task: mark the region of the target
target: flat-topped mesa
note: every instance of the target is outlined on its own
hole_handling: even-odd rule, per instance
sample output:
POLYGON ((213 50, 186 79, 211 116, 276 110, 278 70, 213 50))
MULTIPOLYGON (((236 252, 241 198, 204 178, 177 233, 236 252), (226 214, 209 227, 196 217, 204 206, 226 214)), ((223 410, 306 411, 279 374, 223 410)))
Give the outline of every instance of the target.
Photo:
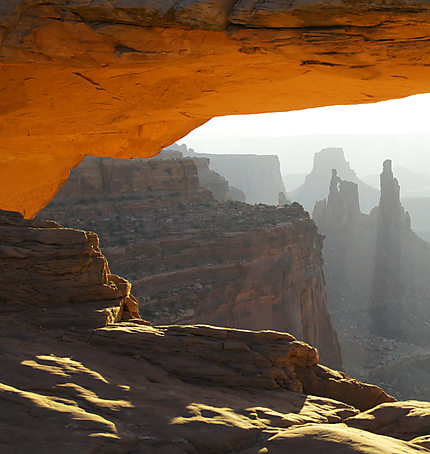
POLYGON ((401 230, 410 230, 411 226, 411 223, 409 215, 404 209, 400 201, 400 186, 397 179, 394 177, 392 169, 392 161, 387 159, 383 163, 383 170, 380 176, 380 184, 381 192, 379 206, 372 210, 373 215, 377 215, 380 221, 401 230))
POLYGON ((123 199, 136 200, 138 204, 148 208, 168 203, 183 203, 206 202, 213 200, 212 192, 200 185, 196 164, 191 160, 177 159, 172 160, 166 159, 149 160, 137 159, 132 161, 107 158, 86 157, 79 166, 72 170, 69 178, 54 199, 53 205, 66 205, 76 203, 93 203, 123 199))
POLYGON ((135 318, 140 319, 137 301, 131 293, 131 284, 124 279, 111 273, 106 259, 100 251, 98 238, 95 233, 65 228, 52 221, 32 220, 25 220, 20 213, 0 210, 0 274, 1 278, 0 293, 0 311, 2 315, 17 314, 19 318, 41 326, 88 328, 94 328, 125 319, 135 318))

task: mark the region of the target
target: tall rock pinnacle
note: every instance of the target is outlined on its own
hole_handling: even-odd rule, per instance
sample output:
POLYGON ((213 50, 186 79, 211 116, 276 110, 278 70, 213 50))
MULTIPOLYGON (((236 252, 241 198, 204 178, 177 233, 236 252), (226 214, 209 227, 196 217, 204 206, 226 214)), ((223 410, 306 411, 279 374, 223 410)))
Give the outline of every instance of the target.
POLYGON ((383 162, 383 170, 380 176, 380 184, 381 192, 379 206, 375 209, 380 219, 384 224, 387 223, 399 229, 410 230, 410 219, 409 215, 402 206, 400 200, 400 186, 397 179, 394 177, 392 169, 392 161, 388 159, 383 162))

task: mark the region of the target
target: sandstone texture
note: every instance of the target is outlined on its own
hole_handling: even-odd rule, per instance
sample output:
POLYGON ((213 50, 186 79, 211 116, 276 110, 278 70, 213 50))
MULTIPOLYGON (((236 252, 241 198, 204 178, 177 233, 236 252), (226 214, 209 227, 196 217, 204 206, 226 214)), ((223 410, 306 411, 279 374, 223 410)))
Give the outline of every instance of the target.
POLYGON ((74 1, 2 0, 0 4, 0 91, 1 182, 0 206, 4 209, 21 211, 26 217, 31 217, 47 204, 67 178, 69 170, 79 163, 85 155, 120 157, 149 157, 216 115, 281 111, 328 105, 372 102, 430 91, 427 42, 430 26, 430 11, 427 3, 420 1, 304 1, 172 0, 157 2, 152 0, 74 1))
MULTIPOLYGON (((105 284, 95 280, 87 285, 80 281, 76 269, 91 277, 91 258, 101 256, 95 234, 61 227, 51 221, 25 221, 19 214, 2 211, 2 252, 7 251, 7 259, 0 268, 0 281, 17 289, 25 287, 30 277, 37 298, 18 298, 13 292, 2 292, 2 307, 14 310, 4 310, 0 319, 0 451, 6 454, 60 452, 68 454, 141 452, 157 454, 239 453, 244 454, 295 452, 301 454, 317 454, 321 452, 354 453, 427 453, 429 406, 423 402, 396 402, 381 389, 357 381, 319 364, 317 349, 295 339, 292 335, 273 331, 253 331, 197 325, 150 326, 136 314, 120 318, 94 317, 94 306, 86 299, 88 294, 96 295, 105 284), (68 300, 63 296, 69 292, 65 283, 57 288, 58 305, 47 287, 39 284, 53 270, 58 282, 69 281, 72 288, 79 281, 86 291, 68 300), (33 260, 25 269, 17 269, 15 260, 27 260, 37 246, 46 268, 33 260), (72 266, 74 257, 79 257, 89 237, 92 249, 87 255, 87 265, 72 266), (54 245, 56 256, 69 247, 69 253, 62 262, 63 281, 59 278, 52 251, 54 245), (67 305, 75 319, 63 319, 67 305), (44 312, 49 314, 50 323, 45 323, 44 312)), ((129 284, 116 276, 108 277, 105 259, 99 276, 105 276, 114 294, 113 283, 124 294, 130 295, 129 284)), ((111 311, 113 298, 104 298, 105 309, 111 311)))
POLYGON ((0 313, 2 317, 11 314, 40 326, 75 326, 77 314, 83 311, 86 317, 78 324, 93 327, 133 317, 139 318, 137 300, 130 294, 131 284, 124 279, 110 273, 107 261, 99 249, 99 241, 97 235, 91 232, 64 228, 52 221, 25 220, 20 213, 0 210, 0 272, 1 276, 0 295, 0 313))
MULTIPOLYGON (((239 453, 278 452, 294 447, 296 453, 317 454, 326 446, 340 453, 429 453, 425 447, 388 436, 374 434, 366 430, 345 426, 344 421, 361 414, 356 407, 328 398, 308 395, 286 389, 286 380, 275 381, 276 372, 269 373, 267 363, 273 362, 273 369, 292 375, 294 368, 315 368, 316 354, 314 349, 286 334, 248 332, 199 326, 177 327, 145 327, 136 323, 119 323, 78 335, 67 328, 64 333, 57 329, 42 330, 34 325, 23 325, 21 321, 9 315, 1 319, 0 346, 2 357, 0 391, 0 447, 3 454, 61 452, 75 454, 94 452, 112 453, 141 452, 158 454, 239 453), (207 382, 209 369, 214 373, 207 382)), ((373 387, 361 384, 357 391, 363 404, 370 405, 365 393, 373 387)), ((428 432, 418 424, 416 431, 423 438, 428 432)), ((381 402, 392 400, 379 390, 381 402)))
POLYGON ((404 399, 429 399, 427 362, 430 354, 430 337, 429 332, 430 308, 428 270, 430 259, 430 245, 417 236, 411 229, 410 217, 400 203, 400 186, 391 169, 391 161, 386 160, 380 177, 381 193, 379 205, 368 215, 361 214, 358 196, 359 191, 357 184, 343 180, 333 171, 328 198, 316 204, 313 216, 320 232, 326 236, 323 249, 328 307, 339 336, 345 368, 348 373, 382 386, 397 397, 404 399))
POLYGON ((326 306, 321 251, 321 239, 314 224, 298 204, 279 207, 260 205, 254 206, 237 202, 217 202, 199 185, 197 168, 192 160, 115 161, 109 158, 88 158, 72 172, 71 177, 52 202, 39 214, 68 226, 94 230, 99 233, 104 251, 114 272, 127 278, 133 285, 133 292, 139 300, 142 316, 155 324, 202 323, 239 328, 261 330, 268 329, 290 332, 299 339, 318 347, 322 364, 340 369, 342 365, 339 345, 326 306))

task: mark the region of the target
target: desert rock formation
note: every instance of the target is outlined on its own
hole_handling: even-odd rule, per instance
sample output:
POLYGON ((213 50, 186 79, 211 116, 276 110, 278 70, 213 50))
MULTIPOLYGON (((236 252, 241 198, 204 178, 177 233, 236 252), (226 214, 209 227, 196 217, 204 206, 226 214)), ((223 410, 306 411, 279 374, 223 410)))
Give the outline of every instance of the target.
POLYGON ((218 0, 198 1, 128 1, 90 2, 86 0, 41 2, 37 0, 0 0, 1 68, 0 138, 2 190, 0 196, 0 207, 20 211, 29 218, 46 205, 67 178, 69 170, 80 162, 85 155, 120 157, 149 157, 216 115, 280 111, 338 104, 372 102, 430 91, 427 41, 430 25, 430 11, 426 2, 407 2, 299 1, 295 2, 218 0))
POLYGON ((131 284, 121 277, 111 274, 106 258, 100 253, 98 236, 91 232, 64 228, 52 221, 25 220, 20 213, 0 210, 0 263, 1 275, 0 298, 2 302, 0 310, 2 317, 13 314, 26 321, 32 322, 39 326, 74 326, 77 316, 84 306, 85 316, 79 325, 93 328, 108 323, 130 318, 139 318, 137 301, 131 293, 131 284))
MULTIPOLYGON (((106 285, 96 279, 87 284, 85 292, 55 304, 47 287, 37 286, 40 302, 9 292, 2 294, 3 311, 0 320, 0 396, 0 448, 4 454, 60 452, 83 454, 90 451, 120 453, 133 451, 160 454, 195 454, 205 452, 247 454, 261 452, 281 453, 290 450, 302 454, 316 454, 324 450, 348 454, 363 454, 368 452, 417 454, 428 452, 428 419, 430 412, 427 402, 397 402, 377 387, 361 383, 341 373, 319 365, 317 350, 288 334, 271 331, 260 332, 205 326, 150 326, 137 317, 122 321, 93 316, 94 306, 87 299, 88 294, 100 294, 100 287, 106 285), (49 312, 50 324, 37 323, 42 312, 49 312), (75 316, 74 320, 62 318, 66 305, 75 316)), ((66 266, 75 256, 80 257, 90 239, 92 251, 88 258, 102 258, 104 271, 108 265, 97 248, 97 237, 91 233, 63 228, 49 221, 26 221, 17 213, 1 211, 2 225, 6 225, 1 238, 1 281, 17 288, 23 285, 25 273, 34 283, 43 282, 48 270, 35 264, 8 274, 8 267, 34 254, 51 258, 49 269, 55 271, 54 258, 69 247, 69 254, 62 263, 64 280, 75 286, 76 268, 66 266), (5 231, 13 231, 15 235, 4 235, 5 231)), ((106 309, 112 308, 112 298, 105 298, 106 309)), ((64 285, 60 287, 66 295, 68 287, 64 285)))
POLYGON ((97 231, 101 238, 103 249, 114 271, 130 280, 137 298, 141 301, 141 313, 153 323, 205 323, 238 328, 286 331, 318 348, 324 365, 342 368, 338 342, 326 308, 320 237, 314 224, 298 204, 282 207, 254 206, 238 202, 221 203, 214 200, 208 191, 200 187, 195 164, 192 159, 176 160, 126 161, 107 158, 88 158, 72 172, 71 177, 51 203, 39 214, 68 226, 97 231))
POLYGON ((253 204, 262 203, 272 205, 277 205, 279 201, 278 197, 280 192, 285 193, 285 188, 281 176, 279 159, 277 155, 235 154, 223 154, 197 153, 192 149, 188 149, 185 145, 179 146, 175 145, 167 149, 181 150, 184 155, 194 158, 208 158, 210 161, 210 168, 227 179, 232 186, 236 187, 244 193, 246 198, 245 202, 253 204))
POLYGON ((381 175, 381 196, 379 204, 368 216, 360 213, 357 184, 341 180, 333 170, 328 199, 316 203, 313 216, 319 231, 325 235, 323 251, 328 306, 338 332, 346 371, 362 379, 381 384, 398 397, 405 398, 426 399, 430 397, 425 363, 430 352, 430 339, 428 325, 430 310, 428 268, 430 261, 430 246, 416 235, 410 228, 410 218, 400 203, 400 187, 392 172, 391 161, 386 160, 381 175))
POLYGON ((345 158, 344 153, 342 148, 325 148, 319 152, 315 153, 312 171, 307 175, 303 184, 289 194, 290 199, 298 202, 303 205, 305 209, 311 213, 316 202, 323 199, 326 195, 329 184, 332 169, 336 169, 339 176, 342 180, 353 182, 358 185, 360 205, 364 212, 368 212, 377 204, 379 197, 379 191, 362 182, 351 168, 349 163, 345 158))
MULTIPOLYGON (((207 158, 193 158, 194 163, 196 164, 198 177, 200 185, 210 190, 215 199, 220 201, 233 200, 245 202, 246 198, 243 192, 237 188, 230 186, 228 181, 221 175, 210 169, 210 160, 207 158)), ((161 151, 158 155, 153 158, 148 158, 154 160, 160 160, 183 159, 185 155, 180 151, 184 148, 180 146, 176 146, 169 147, 161 151)), ((187 147, 185 145, 185 151, 187 151, 187 147)))

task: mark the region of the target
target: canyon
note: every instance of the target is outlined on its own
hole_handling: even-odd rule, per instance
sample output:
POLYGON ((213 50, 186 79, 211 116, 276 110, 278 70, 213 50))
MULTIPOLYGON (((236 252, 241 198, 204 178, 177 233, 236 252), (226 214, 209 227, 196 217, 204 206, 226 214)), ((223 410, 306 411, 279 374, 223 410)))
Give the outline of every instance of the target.
POLYGON ((315 204, 313 216, 320 232, 325 235, 323 254, 328 307, 339 336, 345 369, 350 373, 364 380, 379 384, 399 398, 430 399, 427 376, 430 339, 428 325, 430 310, 428 267, 430 260, 430 245, 420 238, 412 231, 410 218, 400 202, 400 186, 391 169, 391 161, 386 160, 380 177, 381 195, 379 204, 367 215, 360 213, 359 190, 358 184, 341 179, 333 169, 328 198, 315 204))
MULTIPOLYGON (((59 452, 72 454, 142 452, 157 454, 244 454, 293 452, 311 454, 319 452, 405 454, 429 452, 429 403, 416 401, 398 402, 376 386, 365 384, 320 364, 317 350, 286 333, 191 325, 154 326, 140 317, 130 282, 112 273, 94 232, 60 227, 56 222, 31 218, 49 203, 69 177, 69 172, 87 156, 150 157, 216 115, 281 111, 334 104, 371 102, 429 91, 428 43, 430 11, 426 2, 280 1, 256 0, 151 0, 73 1, 0 0, 0 181, 0 289, 1 293, 0 342, 0 448, 5 454, 59 452)), ((103 217, 102 187, 111 191, 107 203, 115 202, 117 192, 140 184, 145 193, 154 191, 148 181, 138 178, 110 189, 109 166, 91 170, 102 177, 95 189, 92 180, 77 182, 96 202, 88 209, 103 217)), ((134 196, 130 214, 117 220, 129 226, 123 240, 127 241, 141 225, 133 220, 132 211, 160 206, 160 200, 134 196)), ((315 226, 297 206, 279 208, 279 217, 292 215, 291 234, 297 224, 307 225, 317 240, 315 226)), ((208 189, 183 185, 182 190, 198 207, 215 203, 208 189)), ((197 182, 196 166, 191 161, 178 169, 179 174, 191 174, 197 182)), ((167 200, 182 197, 172 185, 162 196, 167 200)), ((168 172, 161 172, 163 187, 171 181, 168 172)), ((161 226, 148 222, 155 239, 161 226)), ((395 227, 407 232, 408 226, 403 221, 395 227)), ((396 374, 401 378, 409 371, 405 367, 396 374)), ((166 218, 161 233, 171 228, 166 218)), ((397 220, 406 219, 400 209, 397 220)))
POLYGON ((334 449, 341 454, 370 452, 415 454, 429 452, 428 422, 430 404, 416 401, 397 402, 376 386, 364 384, 319 364, 317 349, 295 339, 291 334, 269 331, 253 331, 197 325, 152 326, 138 316, 128 281, 110 274, 106 260, 99 250, 97 237, 92 233, 62 227, 52 221, 26 220, 17 212, 0 211, 0 278, 9 283, 11 291, 2 292, 0 387, 0 448, 5 454, 26 452, 45 453, 49 451, 79 454, 89 452, 150 452, 154 454, 238 453, 281 452, 313 453, 334 449), (47 279, 62 280, 62 284, 55 293, 46 285, 47 279), (79 266, 65 267, 65 258, 74 257, 79 266), (12 283, 24 293, 12 291, 12 283))
MULTIPOLYGON (((50 204, 37 217, 52 219, 68 227, 95 230, 100 236, 102 247, 113 271, 131 281, 143 317, 154 323, 165 324, 179 323, 184 324, 202 323, 236 328, 260 330, 268 329, 290 333, 318 348, 322 363, 335 368, 342 368, 339 345, 327 310, 322 269, 321 239, 313 222, 298 204, 282 206, 252 205, 231 201, 221 202, 214 199, 212 193, 200 185, 198 168, 194 159, 162 159, 127 161, 108 158, 87 158, 71 172, 71 176, 50 204)), ((198 164, 204 158, 196 158, 198 164)))

